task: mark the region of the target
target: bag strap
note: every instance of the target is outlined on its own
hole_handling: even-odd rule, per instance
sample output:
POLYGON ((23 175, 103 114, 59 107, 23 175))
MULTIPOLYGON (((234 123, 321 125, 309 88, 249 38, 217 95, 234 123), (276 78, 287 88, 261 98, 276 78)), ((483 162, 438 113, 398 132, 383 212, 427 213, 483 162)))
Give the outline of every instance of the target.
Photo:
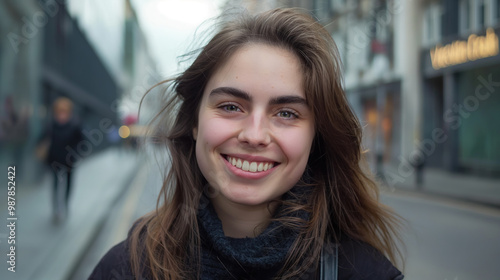
POLYGON ((320 263, 320 280, 338 280, 338 243, 326 242, 325 246, 323 246, 321 254, 320 263))

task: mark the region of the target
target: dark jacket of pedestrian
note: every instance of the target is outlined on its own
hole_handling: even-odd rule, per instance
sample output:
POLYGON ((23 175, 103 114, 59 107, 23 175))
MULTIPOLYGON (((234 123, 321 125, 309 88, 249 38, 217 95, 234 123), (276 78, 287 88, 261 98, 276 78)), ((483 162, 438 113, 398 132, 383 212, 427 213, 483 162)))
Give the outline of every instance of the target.
POLYGON ((62 169, 60 168, 70 169, 74 167, 77 162, 81 157, 81 154, 79 145, 83 139, 82 129, 79 120, 73 115, 73 103, 70 99, 63 97, 55 99, 53 106, 53 118, 49 126, 44 131, 39 142, 39 146, 45 146, 46 151, 40 152, 45 158, 46 163, 53 169, 62 169))
POLYGON ((47 156, 47 164, 52 167, 59 164, 67 168, 73 168, 81 157, 78 145, 83 139, 82 129, 79 121, 73 118, 66 123, 62 124, 54 120, 46 133, 47 136, 50 140, 47 156))

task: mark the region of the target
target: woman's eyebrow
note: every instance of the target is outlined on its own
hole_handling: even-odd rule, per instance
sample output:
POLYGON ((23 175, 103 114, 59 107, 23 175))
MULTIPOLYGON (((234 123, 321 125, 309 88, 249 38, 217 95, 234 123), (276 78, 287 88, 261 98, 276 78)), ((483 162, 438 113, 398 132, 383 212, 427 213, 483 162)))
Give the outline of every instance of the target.
POLYGON ((291 104, 300 104, 307 105, 306 99, 296 95, 288 95, 284 96, 280 96, 272 98, 269 102, 270 105, 291 104))
POLYGON ((222 94, 228 95, 232 95, 233 96, 247 101, 251 101, 252 99, 250 95, 246 92, 242 90, 236 88, 230 87, 219 87, 214 89, 210 92, 210 96, 222 94))
MULTIPOLYGON (((248 101, 252 101, 252 97, 246 92, 242 90, 232 87, 219 87, 214 89, 210 92, 210 96, 219 95, 229 95, 248 101)), ((300 104, 307 105, 306 101, 303 97, 295 95, 286 95, 274 97, 269 101, 269 105, 294 104, 300 104)))

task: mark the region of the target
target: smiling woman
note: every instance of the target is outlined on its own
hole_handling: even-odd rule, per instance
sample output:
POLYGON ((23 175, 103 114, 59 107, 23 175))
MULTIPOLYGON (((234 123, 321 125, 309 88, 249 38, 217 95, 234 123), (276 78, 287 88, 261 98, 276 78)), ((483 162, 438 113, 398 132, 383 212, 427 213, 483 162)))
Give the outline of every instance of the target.
MULTIPOLYGON (((277 199, 296 184, 304 172, 314 136, 314 118, 307 105, 303 82, 303 74, 298 57, 283 48, 260 43, 243 46, 233 54, 223 66, 215 72, 206 85, 199 108, 198 125, 192 130, 196 143, 196 155, 199 167, 204 177, 219 194, 211 199, 219 216, 224 212, 233 213, 239 210, 239 204, 262 208, 262 213, 269 217, 268 202, 277 199), (257 172, 259 166, 268 169, 257 172)), ((226 230, 232 220, 221 220, 226 235, 235 237, 254 236, 252 225, 249 232, 241 232, 232 236, 226 230)), ((254 220, 266 220, 262 217, 254 220)))
POLYGON ((90 279, 109 279, 117 272, 140 279, 403 279, 402 275, 389 260, 396 261, 399 252, 396 246, 398 219, 389 209, 379 203, 377 188, 369 173, 362 169, 364 162, 361 152, 361 128, 346 100, 342 87, 339 57, 334 43, 326 30, 311 17, 293 9, 277 9, 254 16, 245 15, 225 25, 202 50, 190 67, 173 81, 174 94, 152 123, 152 136, 167 147, 171 158, 171 166, 164 181, 157 210, 139 219, 125 241, 112 248, 96 267, 90 279))

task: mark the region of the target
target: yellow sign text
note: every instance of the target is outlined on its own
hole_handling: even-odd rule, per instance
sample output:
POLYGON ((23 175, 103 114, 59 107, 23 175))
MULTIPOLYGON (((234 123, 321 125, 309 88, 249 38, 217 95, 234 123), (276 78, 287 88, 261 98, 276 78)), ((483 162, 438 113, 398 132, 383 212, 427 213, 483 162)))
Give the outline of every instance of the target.
POLYGON ((455 41, 444 46, 438 45, 433 49, 430 50, 432 66, 435 70, 442 68, 480 59, 497 55, 499 52, 499 41, 497 36, 492 28, 488 28, 485 36, 478 36, 474 34, 470 35, 467 41, 455 41))

